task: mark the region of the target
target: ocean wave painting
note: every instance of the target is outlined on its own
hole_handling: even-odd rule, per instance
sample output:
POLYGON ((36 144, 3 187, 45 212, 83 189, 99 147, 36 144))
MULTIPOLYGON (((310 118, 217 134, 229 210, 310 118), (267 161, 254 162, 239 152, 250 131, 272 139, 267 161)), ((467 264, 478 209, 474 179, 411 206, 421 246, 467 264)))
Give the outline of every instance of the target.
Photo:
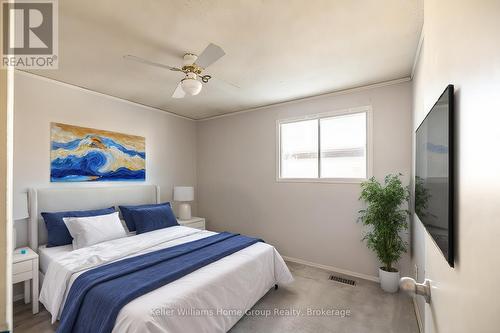
POLYGON ((51 182, 110 181, 145 181, 145 138, 137 136, 58 123, 51 123, 51 182))

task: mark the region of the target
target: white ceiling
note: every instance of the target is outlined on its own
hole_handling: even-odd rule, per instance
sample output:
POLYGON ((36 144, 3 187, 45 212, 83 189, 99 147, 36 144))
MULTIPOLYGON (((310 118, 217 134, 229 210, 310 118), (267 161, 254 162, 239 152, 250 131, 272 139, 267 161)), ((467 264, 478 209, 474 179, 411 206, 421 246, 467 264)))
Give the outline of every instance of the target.
POLYGON ((59 0, 59 69, 31 71, 37 74, 195 119, 199 119, 353 87, 410 76, 423 19, 423 0, 236 0, 206 1, 199 0, 135 1, 111 0, 101 1, 59 0), (215 82, 209 82, 198 96, 172 100, 171 95, 183 74, 126 61, 121 57, 127 53, 174 66, 180 66, 184 52, 200 53, 211 41, 225 49, 226 55, 207 69, 206 73, 237 85, 239 89, 215 82))

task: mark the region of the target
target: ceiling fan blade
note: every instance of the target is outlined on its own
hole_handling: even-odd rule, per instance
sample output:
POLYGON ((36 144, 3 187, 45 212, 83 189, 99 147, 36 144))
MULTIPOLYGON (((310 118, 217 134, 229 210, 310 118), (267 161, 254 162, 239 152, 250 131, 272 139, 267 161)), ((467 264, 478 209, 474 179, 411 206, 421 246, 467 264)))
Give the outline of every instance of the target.
POLYGON ((179 83, 174 91, 172 95, 172 98, 180 99, 178 98, 184 98, 186 94, 185 93, 183 89, 182 90, 181 82, 179 82, 179 83))
POLYGON ((123 58, 127 60, 134 61, 149 65, 166 69, 173 71, 178 71, 182 72, 182 70, 178 68, 162 64, 150 61, 146 59, 141 58, 136 56, 130 55, 125 55, 123 58))
POLYGON ((197 59, 195 63, 197 65, 205 69, 220 58, 225 55, 225 53, 222 48, 212 43, 210 43, 197 59))

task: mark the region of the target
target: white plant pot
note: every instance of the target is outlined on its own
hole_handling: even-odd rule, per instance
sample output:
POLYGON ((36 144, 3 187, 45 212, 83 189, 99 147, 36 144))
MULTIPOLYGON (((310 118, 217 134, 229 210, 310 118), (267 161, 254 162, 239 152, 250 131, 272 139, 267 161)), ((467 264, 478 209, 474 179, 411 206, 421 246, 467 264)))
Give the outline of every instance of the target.
POLYGON ((395 272, 388 272, 379 268, 379 276, 381 288, 385 291, 390 293, 394 293, 398 291, 399 287, 400 273, 399 271, 395 272))

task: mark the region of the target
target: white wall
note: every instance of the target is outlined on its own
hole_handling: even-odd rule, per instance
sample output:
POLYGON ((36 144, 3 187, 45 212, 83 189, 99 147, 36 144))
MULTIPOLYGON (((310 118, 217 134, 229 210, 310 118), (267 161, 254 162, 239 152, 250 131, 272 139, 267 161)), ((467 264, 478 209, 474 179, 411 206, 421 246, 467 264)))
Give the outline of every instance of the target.
MULTIPOLYGON (((374 149, 373 168, 374 174, 379 180, 389 173, 402 172, 408 183, 411 166, 411 82, 344 94, 335 94, 293 103, 287 103, 259 110, 198 123, 198 184, 199 214, 207 218, 209 228, 216 230, 228 230, 261 237, 278 248, 283 255, 372 276, 378 275, 378 263, 376 258, 361 241, 363 227, 356 221, 361 204, 358 200, 360 189, 359 184, 276 183, 276 120, 308 114, 312 114, 353 107, 371 105, 373 109, 373 145, 374 149)), ((402 260, 403 271, 407 271, 408 259, 402 260)))
POLYGON ((425 270, 425 276, 433 281, 431 305, 425 305, 425 332, 453 333, 468 332, 498 332, 500 325, 500 304, 497 299, 500 294, 500 267, 497 262, 500 251, 500 156, 499 152, 500 134, 499 128, 500 118, 500 45, 498 41, 500 26, 500 1, 472 1, 426 0, 424 8, 424 41, 414 80, 414 130, 418 126, 448 83, 455 85, 457 155, 455 165, 457 169, 456 186, 456 257, 455 268, 450 268, 416 216, 413 235, 414 261, 425 270))
MULTIPOLYGON (((15 73, 14 127, 14 200, 20 200, 20 193, 26 192, 29 187, 96 186, 109 186, 120 185, 115 182, 73 183, 50 183, 50 122, 58 122, 143 136, 146 138, 146 183, 159 185, 163 201, 171 200, 173 185, 196 185, 196 126, 195 122, 170 115, 164 112, 121 100, 22 72, 15 73)), ((27 222, 15 221, 19 246, 27 244, 27 222)))

